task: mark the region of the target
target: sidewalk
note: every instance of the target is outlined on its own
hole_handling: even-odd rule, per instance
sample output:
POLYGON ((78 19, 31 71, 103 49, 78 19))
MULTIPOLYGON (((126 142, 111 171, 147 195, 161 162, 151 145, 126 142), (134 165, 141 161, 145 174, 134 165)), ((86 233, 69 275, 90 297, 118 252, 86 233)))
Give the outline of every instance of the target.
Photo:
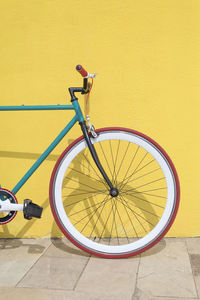
POLYGON ((55 300, 78 300, 151 300, 173 300, 200 299, 200 238, 166 238, 153 248, 139 256, 126 259, 121 259, 115 260, 92 257, 74 246, 64 238, 62 239, 0 239, 0 300, 18 299, 23 300, 55 300))

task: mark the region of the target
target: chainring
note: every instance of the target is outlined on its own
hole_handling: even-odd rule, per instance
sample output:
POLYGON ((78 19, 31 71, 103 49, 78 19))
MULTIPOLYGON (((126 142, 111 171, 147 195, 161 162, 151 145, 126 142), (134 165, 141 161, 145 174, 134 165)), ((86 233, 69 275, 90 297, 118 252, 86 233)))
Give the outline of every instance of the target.
MULTIPOLYGON (((7 212, 0 212, 0 225, 3 225, 11 221, 16 216, 17 212, 18 211, 11 211, 7 212)), ((5 200, 9 199, 10 202, 16 204, 18 204, 17 200, 15 196, 11 191, 4 189, 0 188, 0 198, 1 200, 5 200)))

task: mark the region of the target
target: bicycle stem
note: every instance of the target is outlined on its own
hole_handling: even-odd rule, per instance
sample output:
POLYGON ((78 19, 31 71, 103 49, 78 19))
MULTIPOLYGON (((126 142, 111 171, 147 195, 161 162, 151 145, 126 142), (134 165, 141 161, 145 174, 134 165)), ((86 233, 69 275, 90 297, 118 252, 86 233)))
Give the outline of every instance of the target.
POLYGON ((89 92, 88 85, 88 80, 89 79, 85 78, 83 80, 83 87, 72 87, 68 89, 71 97, 71 102, 76 101, 74 100, 78 100, 78 98, 76 98, 75 94, 76 92, 80 92, 82 94, 87 94, 89 92))

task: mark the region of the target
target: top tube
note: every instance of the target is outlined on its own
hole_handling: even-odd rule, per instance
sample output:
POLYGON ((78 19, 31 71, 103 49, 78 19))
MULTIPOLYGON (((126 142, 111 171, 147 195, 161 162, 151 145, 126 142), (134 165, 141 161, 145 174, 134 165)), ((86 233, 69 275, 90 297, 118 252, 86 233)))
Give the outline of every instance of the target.
POLYGON ((0 111, 20 111, 37 110, 75 110, 74 106, 72 105, 63 105, 57 104, 59 105, 38 105, 28 106, 24 105, 18 106, 0 106, 0 111))

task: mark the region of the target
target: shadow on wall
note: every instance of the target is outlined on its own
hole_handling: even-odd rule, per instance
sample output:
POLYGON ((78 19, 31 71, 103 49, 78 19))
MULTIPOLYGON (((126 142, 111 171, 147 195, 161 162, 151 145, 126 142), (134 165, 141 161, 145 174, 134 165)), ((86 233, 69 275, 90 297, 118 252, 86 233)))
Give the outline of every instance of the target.
MULTIPOLYGON (((0 157, 5 158, 9 158, 26 159, 30 159, 37 160, 41 155, 42 154, 30 153, 22 152, 6 151, 0 151, 0 157)), ((59 155, 54 155, 50 154, 46 159, 46 160, 51 161, 57 161, 57 160, 59 157, 59 155)))

